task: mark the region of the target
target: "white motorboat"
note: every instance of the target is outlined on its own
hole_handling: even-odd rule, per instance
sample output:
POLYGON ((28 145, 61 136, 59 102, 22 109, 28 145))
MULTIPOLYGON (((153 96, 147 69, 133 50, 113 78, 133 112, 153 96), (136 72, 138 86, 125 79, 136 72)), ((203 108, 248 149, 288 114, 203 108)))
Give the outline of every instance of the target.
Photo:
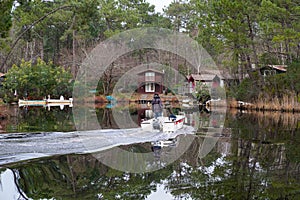
POLYGON ((156 119, 151 119, 141 122, 141 128, 145 131, 150 131, 159 130, 165 133, 170 133, 174 132, 183 127, 185 116, 183 115, 173 115, 169 117, 159 117, 156 119))

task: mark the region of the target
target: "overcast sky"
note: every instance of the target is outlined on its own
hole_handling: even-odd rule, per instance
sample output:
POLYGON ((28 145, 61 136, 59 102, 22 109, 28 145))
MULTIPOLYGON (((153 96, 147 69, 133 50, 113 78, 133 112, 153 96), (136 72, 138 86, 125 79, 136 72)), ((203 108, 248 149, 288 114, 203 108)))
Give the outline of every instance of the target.
POLYGON ((155 5, 155 8, 156 12, 160 12, 160 13, 164 12, 161 10, 165 7, 163 6, 167 6, 174 0, 145 0, 151 4, 155 5))

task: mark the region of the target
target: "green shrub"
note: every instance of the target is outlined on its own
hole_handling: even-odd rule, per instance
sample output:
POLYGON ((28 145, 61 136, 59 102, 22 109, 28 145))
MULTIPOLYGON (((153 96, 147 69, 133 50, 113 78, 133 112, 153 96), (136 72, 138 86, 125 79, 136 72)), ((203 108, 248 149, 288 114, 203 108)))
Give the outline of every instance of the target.
POLYGON ((1 89, 2 97, 5 102, 11 102, 16 100, 25 98, 34 99, 43 99, 49 95, 53 98, 59 98, 60 94, 66 97, 71 97, 72 91, 72 75, 62 67, 55 66, 52 62, 47 63, 38 58, 36 65, 29 62, 23 61, 20 66, 14 65, 7 73, 1 89))
POLYGON ((257 98, 259 93, 260 92, 258 87, 257 87, 255 83, 256 81, 257 80, 253 80, 249 78, 245 78, 238 87, 235 94, 234 94, 236 99, 238 100, 245 101, 250 101, 257 98))

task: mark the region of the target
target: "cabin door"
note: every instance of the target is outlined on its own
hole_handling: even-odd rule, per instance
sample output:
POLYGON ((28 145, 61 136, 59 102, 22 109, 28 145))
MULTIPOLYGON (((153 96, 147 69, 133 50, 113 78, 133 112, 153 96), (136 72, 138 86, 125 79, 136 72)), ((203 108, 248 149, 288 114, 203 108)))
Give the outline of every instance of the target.
POLYGON ((155 87, 154 83, 146 83, 145 90, 145 92, 155 92, 155 87))

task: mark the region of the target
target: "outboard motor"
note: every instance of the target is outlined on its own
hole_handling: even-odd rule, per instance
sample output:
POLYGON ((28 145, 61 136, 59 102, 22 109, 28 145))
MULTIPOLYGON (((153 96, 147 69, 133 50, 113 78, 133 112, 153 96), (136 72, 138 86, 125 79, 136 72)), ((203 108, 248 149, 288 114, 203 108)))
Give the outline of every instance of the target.
POLYGON ((161 125, 159 120, 157 119, 156 118, 153 122, 152 127, 153 125, 153 129, 157 130, 161 130, 161 125))

